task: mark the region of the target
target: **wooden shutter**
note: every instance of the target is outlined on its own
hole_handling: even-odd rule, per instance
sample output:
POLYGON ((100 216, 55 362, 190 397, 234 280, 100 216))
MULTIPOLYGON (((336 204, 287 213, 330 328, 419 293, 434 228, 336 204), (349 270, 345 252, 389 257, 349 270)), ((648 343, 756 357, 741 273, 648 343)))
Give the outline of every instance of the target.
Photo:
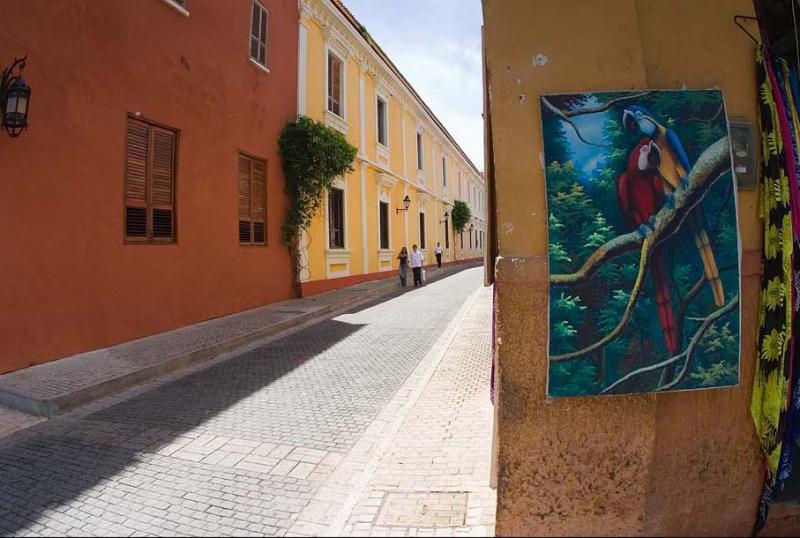
POLYGON ((172 240, 174 236, 174 191, 175 169, 175 147, 176 137, 174 132, 159 127, 151 126, 152 148, 151 172, 152 176, 152 192, 151 196, 152 214, 152 239, 157 240, 172 240))
POLYGON ((239 218, 239 239, 240 243, 248 243, 252 242, 252 233, 250 217, 251 194, 250 190, 251 162, 250 158, 241 154, 239 156, 238 179, 238 196, 239 218))
POLYGON ((261 160, 252 158, 243 154, 239 154, 238 180, 239 235, 240 244, 266 244, 266 162, 261 160))
POLYGON ((126 135, 126 154, 124 184, 125 230, 125 237, 131 239, 146 239, 148 235, 147 202, 148 165, 149 161, 149 132, 148 125, 137 120, 129 119, 127 124, 126 135))
POLYGON ((266 242, 266 180, 266 162, 258 160, 252 160, 251 173, 251 220, 253 224, 253 242, 259 244, 265 244, 266 242))
POLYGON ((126 154, 124 178, 125 238, 130 241, 175 241, 175 187, 177 140, 177 133, 169 129, 156 126, 145 121, 128 117, 126 132, 126 154))

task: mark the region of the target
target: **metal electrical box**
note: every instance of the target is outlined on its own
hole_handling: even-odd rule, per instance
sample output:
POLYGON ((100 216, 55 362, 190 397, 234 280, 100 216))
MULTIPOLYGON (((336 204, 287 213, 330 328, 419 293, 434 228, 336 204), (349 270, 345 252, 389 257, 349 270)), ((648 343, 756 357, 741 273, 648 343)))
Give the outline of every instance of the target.
POLYGON ((729 124, 733 162, 733 170, 739 190, 755 190, 757 185, 758 169, 757 161, 758 155, 758 147, 755 126, 752 122, 741 118, 729 118, 729 124))

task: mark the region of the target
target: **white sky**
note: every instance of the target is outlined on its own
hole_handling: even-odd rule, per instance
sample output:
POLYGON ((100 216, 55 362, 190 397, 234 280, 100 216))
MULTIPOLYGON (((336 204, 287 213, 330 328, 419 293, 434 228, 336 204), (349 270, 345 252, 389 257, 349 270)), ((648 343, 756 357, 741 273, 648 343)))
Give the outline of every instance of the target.
POLYGON ((481 34, 482 14, 480 0, 343 0, 347 7, 387 54, 479 169, 483 170, 483 121, 481 115, 483 106, 481 60, 481 34))

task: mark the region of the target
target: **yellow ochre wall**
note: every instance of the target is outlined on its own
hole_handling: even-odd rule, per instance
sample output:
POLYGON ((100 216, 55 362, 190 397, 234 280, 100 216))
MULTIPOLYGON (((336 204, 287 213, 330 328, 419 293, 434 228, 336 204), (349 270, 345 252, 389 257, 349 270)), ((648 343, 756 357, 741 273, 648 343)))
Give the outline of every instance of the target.
MULTIPOLYGON (((419 243, 419 203, 424 202, 426 225, 426 264, 435 263, 434 248, 438 239, 444 249, 443 262, 483 258, 483 248, 457 248, 450 222, 450 249, 445 249, 443 214, 452 212, 452 204, 457 197, 457 179, 459 170, 465 180, 485 193, 483 178, 436 122, 410 87, 398 77, 352 25, 333 0, 301 0, 300 65, 306 68, 298 73, 302 104, 299 112, 342 131, 350 143, 359 149, 352 172, 339 180, 346 184, 345 197, 346 224, 344 249, 329 249, 327 238, 327 201, 304 235, 306 270, 302 276, 304 294, 311 294, 373 278, 393 276, 397 266, 396 257, 401 247, 419 243), (327 111, 326 46, 344 58, 345 72, 345 117, 339 118, 327 111), (390 249, 379 251, 379 201, 380 197, 389 197, 390 249), (388 107, 388 151, 377 144, 377 94, 386 99, 388 107), (416 135, 418 128, 423 132, 424 175, 417 174, 416 135), (448 155, 448 186, 445 190, 441 184, 441 151, 448 155), (398 211, 407 193, 411 201, 408 212, 398 211), (331 272, 346 267, 347 271, 331 272)), ((485 230, 485 216, 474 199, 471 205, 475 230, 485 230)), ((468 201, 465 190, 462 199, 468 201)))
POLYGON ((546 400, 548 309, 547 228, 539 101, 542 93, 653 88, 723 88, 729 115, 756 121, 754 44, 732 23, 733 15, 754 15, 751 0, 484 0, 484 41, 490 111, 496 212, 494 219, 499 257, 496 262, 498 394, 497 415, 498 535, 750 535, 763 477, 760 453, 749 411, 753 374, 760 262, 760 232, 754 191, 739 191, 739 221, 743 251, 742 289, 741 384, 736 388, 665 394, 546 400), (547 57, 544 66, 532 61, 539 53, 547 57))

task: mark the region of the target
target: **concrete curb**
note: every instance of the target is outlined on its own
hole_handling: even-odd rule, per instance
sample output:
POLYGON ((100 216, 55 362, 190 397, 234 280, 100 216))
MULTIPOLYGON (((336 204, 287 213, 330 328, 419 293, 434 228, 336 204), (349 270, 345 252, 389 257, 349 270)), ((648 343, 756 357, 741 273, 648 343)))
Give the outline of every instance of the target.
MULTIPOLYGON (((49 398, 36 398, 6 389, 0 389, 0 404, 36 416, 51 417, 92 401, 121 392, 133 386, 186 367, 204 362, 258 340, 274 336, 301 325, 325 320, 345 310, 400 290, 396 276, 393 272, 387 279, 373 282, 385 282, 370 289, 358 289, 363 283, 342 290, 353 291, 353 297, 277 322, 256 330, 196 350, 167 357, 159 363, 126 373, 110 379, 49 398)), ((449 266, 428 276, 426 283, 434 282, 463 270, 479 266, 476 262, 449 266)))

